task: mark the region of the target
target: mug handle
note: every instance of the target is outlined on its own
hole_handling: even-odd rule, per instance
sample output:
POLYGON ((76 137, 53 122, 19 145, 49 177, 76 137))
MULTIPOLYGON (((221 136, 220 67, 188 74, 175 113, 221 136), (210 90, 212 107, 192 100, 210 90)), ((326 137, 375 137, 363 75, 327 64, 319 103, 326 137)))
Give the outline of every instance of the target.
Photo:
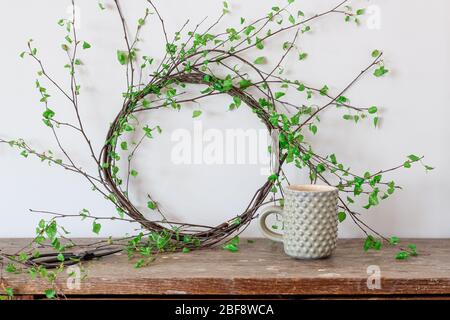
POLYGON ((282 234, 279 234, 271 230, 267 227, 266 222, 267 218, 272 214, 279 214, 283 217, 283 210, 281 207, 275 206, 271 206, 264 210, 260 217, 258 222, 260 230, 264 236, 271 240, 279 242, 283 242, 283 238, 282 234))

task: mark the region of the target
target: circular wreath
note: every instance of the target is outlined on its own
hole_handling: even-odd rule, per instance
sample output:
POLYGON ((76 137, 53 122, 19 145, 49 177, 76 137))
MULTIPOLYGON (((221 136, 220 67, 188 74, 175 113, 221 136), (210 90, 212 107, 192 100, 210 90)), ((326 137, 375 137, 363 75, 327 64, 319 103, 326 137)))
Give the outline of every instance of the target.
MULTIPOLYGON (((146 229, 153 232, 171 234, 174 239, 189 237, 200 240, 194 247, 205 247, 213 245, 228 237, 247 224, 254 218, 258 210, 264 202, 269 194, 274 184, 274 181, 268 180, 259 188, 246 209, 241 215, 212 228, 204 227, 202 231, 188 233, 180 232, 175 233, 173 228, 167 228, 163 224, 147 220, 144 216, 130 200, 117 183, 118 180, 114 171, 115 165, 115 158, 113 155, 117 154, 117 138, 123 130, 126 120, 135 110, 140 101, 171 84, 200 84, 208 86, 217 85, 224 82, 198 70, 178 73, 159 80, 142 91, 138 93, 134 99, 125 103, 122 109, 113 122, 107 135, 106 141, 113 142, 107 144, 103 150, 102 155, 104 165, 102 170, 105 181, 111 189, 114 196, 118 203, 132 219, 138 222, 146 229)), ((270 122, 270 115, 263 109, 258 101, 251 95, 244 90, 235 86, 231 86, 226 93, 232 97, 237 98, 251 108, 268 129, 270 133, 278 128, 270 122)), ((279 175, 283 161, 277 158, 278 164, 273 174, 279 175)), ((193 226, 188 223, 182 223, 181 226, 193 226)), ((190 244, 182 243, 183 248, 190 244)), ((208 52, 219 52, 219 50, 212 50, 208 52)), ((279 151, 273 150, 276 155, 279 151)), ((144 111, 154 110, 150 108, 144 111)), ((218 86, 217 90, 222 90, 218 86)), ((265 81, 263 77, 261 81, 265 81)))

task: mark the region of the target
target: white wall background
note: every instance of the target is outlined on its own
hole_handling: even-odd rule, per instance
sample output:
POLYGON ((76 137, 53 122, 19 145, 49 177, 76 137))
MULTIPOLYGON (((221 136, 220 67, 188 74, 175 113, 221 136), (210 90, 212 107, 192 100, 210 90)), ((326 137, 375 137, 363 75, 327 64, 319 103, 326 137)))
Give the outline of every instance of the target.
MULTIPOLYGON (((450 237, 450 218, 447 201, 450 193, 450 171, 448 167, 450 131, 448 127, 450 92, 448 85, 450 81, 449 2, 445 0, 422 1, 418 0, 355 0, 353 6, 377 5, 381 10, 381 28, 377 30, 347 25, 337 16, 323 19, 312 24, 315 33, 303 37, 298 45, 309 54, 308 61, 299 65, 293 58, 285 64, 289 77, 297 77, 317 87, 327 83, 335 94, 370 61, 370 52, 376 48, 384 50, 391 75, 382 79, 367 76, 347 94, 356 105, 382 105, 383 120, 381 129, 375 130, 368 124, 355 125, 341 121, 341 114, 332 111, 324 118, 316 141, 317 149, 326 154, 335 152, 342 161, 358 171, 386 168, 402 163, 407 155, 413 153, 426 155, 426 162, 438 168, 428 175, 419 167, 392 175, 405 189, 378 207, 366 213, 366 220, 377 229, 389 235, 420 237, 450 237)), ((65 79, 64 56, 60 48, 65 33, 55 23, 65 15, 70 1, 33 1, 20 0, 10 2, 0 10, 0 71, 0 136, 4 138, 23 138, 39 150, 56 149, 49 132, 41 123, 42 106, 38 102, 37 92, 33 89, 36 67, 29 59, 22 61, 18 56, 29 38, 33 38, 48 69, 58 79, 65 79)), ((170 163, 170 131, 179 128, 192 129, 191 110, 177 114, 169 111, 154 113, 152 121, 159 121, 167 133, 152 144, 146 144, 138 167, 142 175, 133 189, 142 191, 136 202, 145 207, 145 194, 150 191, 175 219, 211 224, 222 222, 241 212, 256 189, 265 179, 259 172, 259 166, 176 166, 170 163)), ((93 193, 83 179, 56 168, 50 168, 37 160, 25 159, 6 146, 0 145, 0 237, 32 236, 37 222, 42 216, 30 216, 29 208, 74 213, 86 207, 95 215, 114 215, 114 210, 101 197, 93 193)), ((81 100, 83 117, 96 148, 100 148, 109 123, 119 109, 124 85, 123 69, 116 61, 116 49, 123 49, 122 36, 116 13, 111 7, 101 13, 96 0, 79 0, 81 22, 80 37, 89 41, 94 48, 81 54, 86 66, 81 76, 84 91, 81 100)), ((215 0, 156 1, 171 33, 178 29, 188 16, 194 24, 209 15, 210 22, 221 11, 222 1, 215 0)), ((224 130, 228 128, 264 128, 245 107, 234 113, 225 113, 229 99, 215 99, 202 104, 204 126, 224 130)), ((265 14, 278 1, 231 1, 233 12, 222 26, 237 25, 241 16, 247 17, 249 21, 265 14)), ((162 51, 162 39, 155 17, 144 31, 143 51, 155 57, 162 51)), ((88 169, 90 160, 82 155, 87 151, 76 136, 65 134, 65 144, 88 169)), ((329 8, 338 0, 302 0, 295 4, 309 14, 329 8)), ((142 15, 145 1, 122 1, 127 17, 134 21, 142 15)), ((54 90, 51 105, 64 120, 72 117, 71 109, 54 90)), ((130 224, 111 223, 104 225, 101 235, 121 235, 134 230, 130 224)), ((69 226, 73 236, 92 236, 90 223, 74 220, 69 226)), ((362 235, 350 220, 341 225, 340 233, 344 238, 362 235)), ((307 183, 302 174, 294 173, 291 180, 298 183, 307 183)), ((253 224, 246 235, 260 235, 253 224)), ((268 56, 275 59, 274 50, 268 56)))

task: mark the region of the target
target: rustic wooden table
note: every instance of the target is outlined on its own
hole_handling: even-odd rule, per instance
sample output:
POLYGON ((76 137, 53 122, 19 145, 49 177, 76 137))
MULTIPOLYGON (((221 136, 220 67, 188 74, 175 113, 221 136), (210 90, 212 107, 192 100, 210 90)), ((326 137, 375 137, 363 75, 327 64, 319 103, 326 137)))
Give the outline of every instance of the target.
MULTIPOLYGON (((239 252, 233 253, 219 248, 198 252, 170 254, 162 254, 151 266, 135 270, 125 254, 118 254, 85 264, 89 276, 82 281, 79 288, 67 288, 67 281, 60 279, 59 286, 68 297, 111 297, 115 298, 138 297, 154 298, 169 297, 191 297, 197 295, 218 295, 223 296, 246 295, 270 297, 300 297, 304 298, 319 297, 401 297, 450 297, 450 239, 442 240, 409 240, 417 244, 420 255, 407 261, 398 261, 394 259, 396 249, 386 248, 379 252, 372 251, 365 253, 362 248, 362 240, 340 240, 337 249, 331 258, 322 260, 304 261, 292 259, 284 254, 281 244, 262 239, 254 239, 253 244, 243 239, 239 252), (379 289, 367 285, 368 277, 379 269, 381 279, 379 289)), ((29 276, 3 273, 3 281, 6 285, 15 289, 16 293, 31 298, 40 296, 48 286, 39 280, 31 280, 29 276)), ((0 248, 4 251, 12 251, 24 244, 26 240, 2 239, 0 243, 0 248)), ((374 285, 372 281, 376 275, 368 281, 374 285)))

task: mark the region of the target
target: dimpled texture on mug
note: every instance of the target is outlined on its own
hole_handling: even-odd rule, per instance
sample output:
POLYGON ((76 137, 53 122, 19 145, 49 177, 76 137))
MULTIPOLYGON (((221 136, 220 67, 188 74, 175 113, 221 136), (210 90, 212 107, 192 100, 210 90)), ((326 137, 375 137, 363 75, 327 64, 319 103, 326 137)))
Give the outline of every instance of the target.
POLYGON ((286 195, 285 209, 284 249, 287 255, 302 259, 313 259, 324 258, 330 256, 336 247, 337 239, 338 222, 337 215, 337 195, 338 191, 321 193, 303 193, 288 191, 286 195))

